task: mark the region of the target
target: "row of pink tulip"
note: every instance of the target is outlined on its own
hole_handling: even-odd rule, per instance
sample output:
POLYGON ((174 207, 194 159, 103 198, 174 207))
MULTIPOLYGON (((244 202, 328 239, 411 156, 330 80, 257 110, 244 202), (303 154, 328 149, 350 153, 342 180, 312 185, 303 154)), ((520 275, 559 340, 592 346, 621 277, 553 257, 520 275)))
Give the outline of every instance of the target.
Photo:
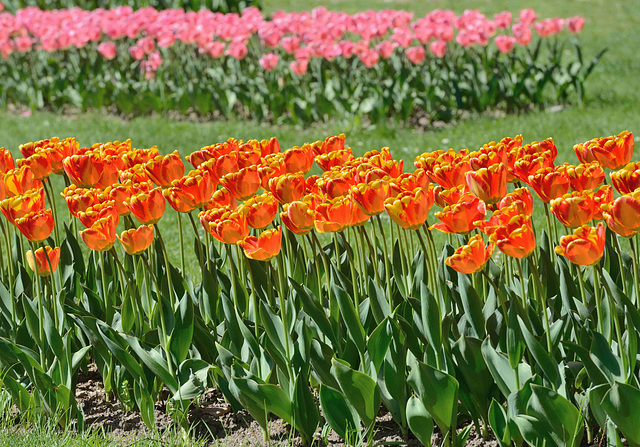
POLYGON ((143 8, 136 11, 126 5, 111 10, 101 9, 89 11, 76 8, 46 11, 31 7, 20 10, 14 15, 8 12, 0 13, 0 53, 5 59, 14 51, 23 53, 34 50, 53 51, 84 47, 92 42, 99 43, 99 52, 106 60, 127 56, 118 54, 116 42, 127 38, 136 41, 127 48, 132 60, 144 60, 144 69, 153 72, 163 63, 158 48, 172 47, 176 42, 197 46, 200 54, 216 58, 226 55, 241 60, 248 54, 251 38, 258 35, 262 57, 259 62, 266 71, 277 67, 278 52, 293 55, 292 70, 297 74, 305 74, 308 61, 312 58, 334 59, 338 57, 349 58, 357 56, 370 68, 382 58, 390 58, 397 48, 403 48, 411 63, 420 64, 426 59, 426 47, 437 57, 443 57, 450 42, 465 47, 489 44, 492 40, 501 52, 510 53, 516 45, 528 46, 535 33, 542 37, 550 37, 566 29, 572 33, 581 32, 585 21, 582 17, 540 19, 533 9, 522 9, 515 17, 507 11, 488 17, 476 10, 468 10, 459 15, 450 10, 437 9, 417 19, 413 13, 400 10, 366 11, 352 15, 320 8, 307 12, 277 12, 267 19, 257 8, 247 8, 240 14, 224 14, 203 10, 196 12, 173 9, 158 11, 152 8, 143 8))

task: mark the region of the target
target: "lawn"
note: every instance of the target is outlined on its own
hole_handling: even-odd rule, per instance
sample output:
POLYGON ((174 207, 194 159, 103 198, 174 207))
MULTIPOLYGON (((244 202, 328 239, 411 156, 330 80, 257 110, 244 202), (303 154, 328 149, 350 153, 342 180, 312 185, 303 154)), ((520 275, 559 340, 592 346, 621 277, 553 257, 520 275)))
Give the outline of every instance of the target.
MULTIPOLYGON (((577 162, 571 146, 594 137, 616 134, 625 129, 640 131, 640 114, 636 111, 640 100, 640 60, 637 56, 637 49, 640 45, 640 12, 635 1, 607 1, 585 0, 569 2, 546 0, 538 2, 461 0, 454 2, 438 1, 322 0, 264 0, 266 13, 282 10, 307 9, 322 5, 332 9, 354 12, 366 9, 402 8, 421 14, 436 8, 451 8, 458 12, 474 7, 489 15, 507 9, 516 12, 521 8, 534 6, 537 13, 544 17, 582 15, 588 20, 580 37, 585 57, 591 57, 604 47, 609 49, 587 84, 585 104, 499 117, 491 115, 473 116, 443 128, 422 130, 407 128, 398 123, 378 123, 365 127, 354 121, 339 121, 314 125, 309 127, 273 126, 252 122, 233 121, 204 123, 174 120, 160 116, 142 117, 127 120, 98 113, 67 116, 48 112, 35 112, 30 117, 1 112, 2 128, 0 144, 17 153, 18 144, 55 136, 76 136, 82 145, 131 138, 135 147, 148 147, 157 144, 162 154, 178 149, 183 156, 204 146, 233 137, 244 139, 259 139, 276 136, 283 148, 317 140, 329 135, 343 132, 347 134, 347 142, 357 154, 387 146, 411 168, 414 157, 420 153, 449 147, 476 149, 486 142, 522 133, 526 142, 553 136, 559 151, 558 162, 577 162)), ((0 425, 0 445, 106 445, 105 440, 73 440, 68 436, 59 437, 53 430, 38 430, 26 437, 0 425)), ((159 224, 166 234, 176 227, 175 213, 169 212, 159 224)), ((177 258, 177 236, 169 239, 172 260, 177 258)))

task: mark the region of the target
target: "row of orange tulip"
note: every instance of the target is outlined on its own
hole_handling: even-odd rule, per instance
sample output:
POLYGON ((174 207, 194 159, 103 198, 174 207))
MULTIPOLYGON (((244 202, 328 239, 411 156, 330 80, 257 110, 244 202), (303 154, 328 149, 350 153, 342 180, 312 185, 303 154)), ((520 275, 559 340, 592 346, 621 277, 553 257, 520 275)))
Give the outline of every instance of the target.
MULTIPOLYGON (((162 157, 156 148, 134 149, 129 141, 98 144, 81 149, 75 139, 52 139, 21 145, 22 158, 15 163, 9 151, 0 149, 0 193, 2 214, 32 243, 42 243, 52 234, 55 225, 54 210, 45 209, 45 191, 53 192, 48 179, 51 174, 58 174, 73 182, 62 193, 70 212, 87 228, 80 233, 90 250, 109 251, 118 237, 128 254, 139 254, 153 241, 153 227, 164 215, 167 201, 179 214, 200 209, 199 219, 205 230, 222 243, 240 245, 248 258, 267 261, 279 253, 282 229, 268 230, 254 237, 248 228, 262 230, 274 222, 280 209, 280 221, 294 234, 337 232, 351 226, 357 226, 386 211, 393 221, 404 229, 415 230, 423 226, 434 203, 444 208, 434 216, 441 221, 428 228, 465 235, 477 229, 487 235, 490 242, 486 248, 480 236, 475 236, 446 262, 460 272, 471 273, 480 270, 496 245, 503 253, 520 259, 531 255, 536 243, 532 222, 533 200, 530 191, 521 184, 529 185, 564 226, 577 229, 573 235, 563 237, 555 251, 577 264, 592 265, 601 258, 604 247, 604 226, 589 227, 594 220, 605 220, 612 231, 629 238, 640 230, 640 164, 629 163, 633 152, 633 135, 626 131, 617 136, 591 140, 574 148, 581 164, 555 166, 557 151, 552 139, 523 145, 521 136, 487 144, 475 152, 443 150, 418 155, 413 173, 405 173, 403 161, 394 160, 388 147, 355 157, 342 135, 282 151, 277 139, 244 142, 233 139, 200 149, 186 157, 195 169, 185 175, 185 166, 177 150, 162 157), (117 237, 116 229, 121 217, 131 215, 143 225, 136 229, 129 218, 126 230, 117 237), (622 195, 615 200, 611 185, 600 186, 605 180, 605 168, 612 169, 611 182, 622 195), (325 173, 304 178, 315 162, 325 173), (507 194, 509 181, 520 187, 507 194), (487 210, 494 210, 487 221, 487 210)), ((40 274, 49 274, 42 248, 35 254, 40 274)), ((60 252, 48 247, 51 266, 57 264, 60 252)))

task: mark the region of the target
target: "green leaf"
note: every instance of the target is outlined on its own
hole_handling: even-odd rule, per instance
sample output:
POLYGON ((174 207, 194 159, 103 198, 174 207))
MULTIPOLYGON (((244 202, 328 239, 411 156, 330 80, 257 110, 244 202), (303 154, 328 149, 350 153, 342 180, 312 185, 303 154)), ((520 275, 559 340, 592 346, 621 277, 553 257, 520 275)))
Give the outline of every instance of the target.
POLYGON ((511 437, 508 418, 504 407, 498 403, 494 398, 489 408, 488 417, 491 428, 497 440, 501 447, 506 447, 511 445, 511 437))
POLYGON ((625 376, 620 359, 614 355, 606 338, 599 333, 593 331, 593 337, 590 352, 590 357, 595 365, 607 379, 611 385, 617 381, 624 382, 625 376))
POLYGON ((292 405, 290 400, 285 391, 279 386, 271 384, 261 384, 254 380, 238 378, 233 378, 234 382, 241 392, 244 398, 251 400, 269 412, 274 414, 290 424, 292 420, 292 405))
POLYGON ((570 402, 562 396, 551 389, 537 385, 531 384, 532 395, 527 406, 527 414, 536 418, 540 421, 547 425, 550 430, 550 435, 556 440, 557 444, 569 447, 575 447, 580 445, 583 436, 584 428, 583 417, 579 410, 570 402))
POLYGON ((411 431, 422 444, 426 446, 431 445, 431 439, 434 429, 433 421, 430 414, 420 400, 415 396, 411 396, 407 403, 406 412, 407 422, 411 431))
POLYGON ((635 447, 640 445, 640 413, 638 410, 640 407, 640 390, 630 385, 616 381, 613 385, 610 391, 605 395, 601 405, 620 430, 631 446, 635 447))
POLYGON ((194 328, 194 308, 192 298, 186 293, 179 303, 174 315, 174 327, 168 342, 170 352, 175 357, 177 365, 182 363, 187 357, 192 340, 194 328))
POLYGON ((368 352, 374 365, 376 374, 380 372, 381 367, 392 340, 392 334, 389 327, 389 321, 385 318, 371 334, 367 342, 368 352))
POLYGON ((332 359, 332 373, 338 382, 341 390, 345 396, 347 400, 356 411, 366 427, 371 426, 375 421, 381 402, 378 386, 374 380, 367 375, 361 372, 352 369, 335 359, 332 359))
POLYGON ((479 297, 471 282, 466 274, 458 273, 458 284, 460 296, 465 316, 471 325, 475 338, 484 339, 486 335, 485 322, 482 310, 482 302, 479 297))
POLYGON ((482 352, 489 370, 495 382, 504 396, 506 397, 520 388, 519 385, 530 378, 532 374, 529 365, 522 363, 518 365, 520 384, 518 384, 516 383, 515 374, 510 365, 509 360, 505 354, 497 351, 493 348, 487 338, 482 345, 482 352))
POLYGON ((349 336, 355 344, 361 354, 364 355, 366 350, 365 331, 360 320, 357 316, 352 297, 350 297, 346 291, 333 283, 332 288, 336 297, 343 318, 346 324, 349 336))
POLYGON ((554 390, 558 390, 559 384, 560 374, 557 363, 551 357, 545 348, 544 348, 527 328, 523 320, 518 316, 521 331, 525 342, 529 350, 547 378, 554 388, 554 390))
POLYGON ((303 440, 303 444, 307 444, 311 440, 320 422, 320 416, 318 408, 310 389, 308 377, 301 374, 297 374, 294 386, 294 393, 292 401, 292 425, 301 433, 303 440))
POLYGON ((407 381, 416 393, 424 406, 441 430, 444 435, 456 426, 458 403, 458 395, 459 385, 456 379, 450 375, 421 362, 417 362, 408 377, 407 381))
POLYGON ((347 438, 347 435, 355 431, 359 431, 360 425, 360 419, 356 411, 348 402, 343 393, 323 384, 320 388, 320 403, 324 417, 329 425, 343 440, 347 438))

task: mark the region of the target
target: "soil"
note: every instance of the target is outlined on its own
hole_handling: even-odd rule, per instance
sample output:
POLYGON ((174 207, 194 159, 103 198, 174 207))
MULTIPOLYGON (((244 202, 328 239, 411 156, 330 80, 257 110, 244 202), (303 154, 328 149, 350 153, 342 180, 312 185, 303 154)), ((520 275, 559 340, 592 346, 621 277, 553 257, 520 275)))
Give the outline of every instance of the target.
MULTIPOLYGON (((233 413, 220 392, 213 390, 207 390, 196 406, 191 409, 189 416, 194 425, 191 436, 197 439, 203 439, 220 446, 302 446, 300 438, 294 435, 290 426, 279 419, 273 417, 269 422, 269 440, 265 441, 263 431, 256 421, 245 411, 233 413)), ((153 432, 147 428, 137 411, 126 411, 118 400, 108 400, 97 368, 93 364, 86 375, 80 372, 76 393, 77 404, 83 409, 86 427, 90 430, 102 431, 123 445, 133 445, 142 439, 159 438, 168 430, 177 431, 178 427, 166 413, 166 401, 161 401, 156 404, 156 421, 157 431, 153 432)), ((419 441, 411 435, 407 438, 403 438, 401 432, 389 413, 382 409, 378 418, 374 440, 374 445, 395 445, 420 446, 419 441)), ((473 428, 467 445, 475 447, 483 446, 498 447, 496 440, 484 441, 473 428)), ((345 444, 334 432, 330 431, 327 440, 327 446, 344 446, 345 444)), ((316 438, 320 443, 321 429, 319 429, 316 438)), ((437 432, 433 437, 440 438, 437 432)))

